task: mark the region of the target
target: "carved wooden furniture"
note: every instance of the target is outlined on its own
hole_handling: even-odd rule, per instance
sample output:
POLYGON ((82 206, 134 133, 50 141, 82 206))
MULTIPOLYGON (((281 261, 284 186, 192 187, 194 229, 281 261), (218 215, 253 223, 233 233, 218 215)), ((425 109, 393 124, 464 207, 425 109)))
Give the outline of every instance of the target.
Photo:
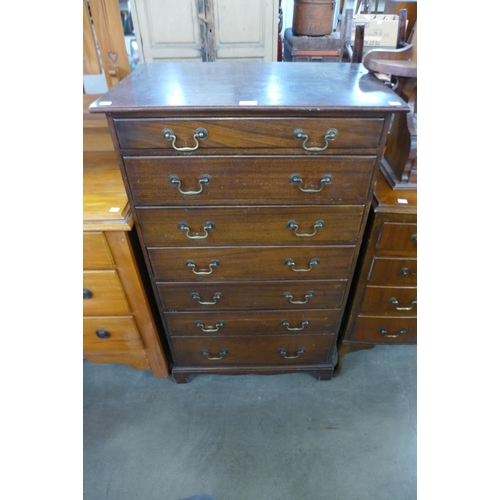
POLYGON ((117 164, 116 156, 106 122, 102 115, 91 115, 86 111, 90 103, 100 96, 84 95, 83 172, 83 355, 89 361, 99 363, 123 363, 138 369, 152 369, 156 377, 168 377, 168 370, 166 358, 140 272, 142 255, 138 246, 130 207, 117 164))
POLYGON ((394 189, 417 189, 417 94, 416 77, 413 81, 401 81, 402 95, 407 102, 411 111, 404 117, 400 116, 396 117, 393 124, 388 138, 385 152, 381 164, 381 168, 387 180, 394 189))
POLYGON ((358 262, 358 266, 342 330, 339 360, 336 373, 340 371, 344 356, 349 352, 373 347, 378 344, 413 343, 417 342, 417 190, 396 190, 391 188, 381 171, 378 176, 374 194, 372 207, 365 233, 365 239, 358 262))
POLYGON ((125 44, 123 27, 118 0, 114 1, 100 0, 83 0, 83 38, 84 42, 83 69, 83 74, 101 74, 101 64, 108 88, 110 88, 123 78, 130 73, 130 66, 125 44))
MULTIPOLYGON (((390 185, 396 189, 416 189, 417 185, 417 71, 416 54, 413 44, 406 43, 405 27, 407 14, 406 9, 401 9, 398 39, 398 48, 393 50, 373 50, 367 53, 363 59, 363 65, 371 72, 384 74, 392 80, 395 92, 408 103, 411 111, 405 116, 399 115, 395 117, 389 133, 386 147, 381 164, 381 169, 390 185)), ((416 42, 416 20, 414 29, 409 39, 416 42)))
POLYGON ((186 382, 189 374, 202 373, 240 374, 245 373, 275 374, 300 370, 318 373, 320 379, 330 379, 337 359, 336 341, 369 209, 375 172, 381 155, 391 114, 408 111, 405 103, 360 65, 312 63, 308 64, 248 63, 203 64, 161 63, 142 65, 90 107, 92 112, 106 112, 148 268, 174 361, 172 372, 176 382, 186 382))

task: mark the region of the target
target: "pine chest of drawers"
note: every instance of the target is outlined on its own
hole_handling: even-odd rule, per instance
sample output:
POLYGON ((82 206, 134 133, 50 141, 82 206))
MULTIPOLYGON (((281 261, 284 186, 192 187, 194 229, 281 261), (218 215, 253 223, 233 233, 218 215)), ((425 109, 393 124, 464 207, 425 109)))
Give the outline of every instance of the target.
POLYGON ((165 377, 169 375, 163 336, 157 327, 148 285, 142 278, 144 266, 128 199, 125 191, 105 117, 101 115, 89 115, 86 108, 100 96, 84 94, 83 99, 84 110, 83 117, 83 355, 86 360, 96 363, 124 363, 137 369, 152 370, 156 377, 165 377))
POLYGON ((300 370, 315 372, 319 379, 330 379, 337 360, 336 341, 369 209, 374 179, 392 113, 408 111, 406 104, 360 65, 340 65, 236 62, 232 63, 156 63, 142 65, 90 107, 90 111, 106 113, 168 341, 174 363, 172 373, 176 382, 186 382, 189 375, 197 373, 241 374, 246 373, 275 374, 300 370))

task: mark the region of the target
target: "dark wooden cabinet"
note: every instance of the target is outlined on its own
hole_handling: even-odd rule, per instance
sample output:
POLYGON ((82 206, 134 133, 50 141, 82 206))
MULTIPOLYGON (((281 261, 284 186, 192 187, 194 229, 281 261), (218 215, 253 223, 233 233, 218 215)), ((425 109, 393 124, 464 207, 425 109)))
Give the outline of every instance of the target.
POLYGON ((406 104, 360 65, 241 63, 204 64, 162 63, 142 65, 91 107, 91 112, 105 112, 119 157, 122 173, 174 363, 172 373, 176 382, 186 382, 189 375, 197 373, 283 373, 298 370, 316 372, 321 380, 331 378, 337 359, 337 338, 369 210, 375 175, 392 113, 408 112, 406 104))
POLYGON ((360 256, 342 331, 338 370, 340 370, 343 358, 349 352, 373 347, 379 344, 393 344, 416 343, 417 339, 417 189, 393 190, 383 175, 379 172, 374 192, 372 207, 365 233, 365 239, 360 256))

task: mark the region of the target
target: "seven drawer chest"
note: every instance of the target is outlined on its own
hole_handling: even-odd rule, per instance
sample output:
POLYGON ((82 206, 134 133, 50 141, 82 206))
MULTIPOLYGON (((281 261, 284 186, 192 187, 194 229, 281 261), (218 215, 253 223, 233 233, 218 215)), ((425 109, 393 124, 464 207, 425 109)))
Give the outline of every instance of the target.
POLYGON ((186 382, 189 375, 205 373, 240 374, 247 373, 272 374, 309 370, 323 380, 331 378, 337 359, 337 339, 369 211, 376 174, 392 114, 409 111, 405 102, 358 64, 223 62, 219 63, 155 63, 141 65, 89 108, 91 112, 106 113, 112 137, 173 362, 172 374, 175 382, 186 382))

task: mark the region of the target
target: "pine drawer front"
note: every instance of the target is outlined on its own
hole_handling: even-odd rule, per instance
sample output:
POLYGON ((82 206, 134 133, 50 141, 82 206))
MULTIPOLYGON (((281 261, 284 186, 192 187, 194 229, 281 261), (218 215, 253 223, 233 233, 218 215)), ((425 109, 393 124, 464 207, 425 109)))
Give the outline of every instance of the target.
POLYGON ((394 258, 374 256, 367 280, 369 284, 374 285, 413 286, 417 285, 417 258, 394 258))
POLYGON ((151 368, 150 362, 144 349, 125 349, 123 350, 89 350, 85 351, 84 355, 87 360, 94 363, 117 364, 126 364, 131 366, 136 369, 143 370, 150 370, 151 368))
POLYGON ((155 278, 162 281, 229 281, 233 280, 320 279, 348 279, 351 268, 355 246, 302 246, 300 247, 222 247, 200 248, 149 248, 148 252, 155 278))
POLYGON ((292 281, 266 282, 262 281, 250 282, 172 283, 156 283, 157 288, 164 311, 168 312, 183 311, 208 311, 261 310, 286 309, 290 310, 340 308, 346 287, 347 281, 309 280, 305 281, 292 281))
POLYGON ((313 119, 301 118, 279 119, 234 119, 215 118, 211 119, 118 119, 114 121, 121 149, 157 149, 175 152, 173 145, 174 135, 176 148, 193 147, 199 144, 197 151, 202 154, 207 150, 224 148, 235 149, 291 149, 301 153, 306 153, 302 146, 305 140, 306 147, 322 147, 327 143, 326 153, 340 149, 347 149, 356 147, 377 149, 380 145, 384 121, 383 118, 362 119, 346 118, 313 119), (327 134, 331 129, 336 130, 325 140, 327 134), (204 129, 206 133, 197 134, 198 129, 204 129), (302 131, 302 135, 298 135, 298 130, 302 131), (165 133, 166 128, 171 132, 165 133))
POLYGON ((400 316, 417 316, 417 288, 413 287, 393 287, 367 286, 365 292, 360 311, 363 314, 391 315, 400 316))
POLYGON ((256 312, 252 311, 234 312, 236 311, 169 313, 165 313, 166 319, 171 336, 215 336, 259 335, 298 334, 303 335, 320 333, 325 334, 337 333, 338 328, 339 310, 330 309, 328 310, 276 311, 256 312))
POLYGON ((138 207, 137 212, 139 220, 143 228, 143 238, 147 246, 202 246, 250 244, 255 245, 295 245, 356 243, 365 206, 326 206, 322 207, 244 207, 225 208, 215 207, 166 208, 138 207))
POLYGON ((132 350, 143 349, 143 343, 139 332, 132 316, 124 317, 84 317, 83 322, 83 345, 84 351, 117 350, 132 350))
POLYGON ((83 270, 92 270, 115 269, 115 264, 110 249, 103 232, 85 233, 84 231, 83 236, 83 270))
POLYGON ((417 341, 417 317, 391 317, 369 316, 362 315, 357 318, 357 321, 352 338, 353 341, 363 342, 384 343, 412 343, 417 341))
POLYGON ((113 316, 128 315, 131 311, 119 278, 116 270, 111 271, 83 271, 83 278, 84 295, 83 306, 83 312, 84 316, 102 316, 106 315, 113 316))
POLYGON ((411 223, 385 222, 382 227, 380 236, 376 246, 377 251, 381 251, 395 253, 407 252, 416 255, 417 249, 417 223, 411 223))
POLYGON ((260 336, 256 335, 244 337, 210 337, 204 338, 188 337, 182 338, 176 337, 172 338, 173 347, 180 366, 213 366, 266 365, 297 365, 321 363, 328 363, 334 337, 330 335, 290 335, 260 336))
POLYGON ((303 204, 307 205, 338 204, 365 204, 376 158, 372 156, 318 156, 314 157, 252 156, 214 157, 124 157, 124 164, 133 199, 137 204, 178 205, 230 205, 303 204))

